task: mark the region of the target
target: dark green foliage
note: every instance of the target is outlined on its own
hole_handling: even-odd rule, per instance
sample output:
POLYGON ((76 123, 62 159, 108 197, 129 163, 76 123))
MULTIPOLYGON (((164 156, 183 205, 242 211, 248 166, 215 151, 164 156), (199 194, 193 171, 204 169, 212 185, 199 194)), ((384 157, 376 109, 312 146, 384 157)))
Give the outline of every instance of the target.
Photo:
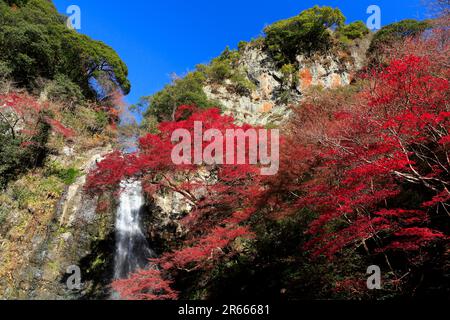
POLYGON ((24 5, 27 4, 29 0, 5 0, 6 3, 11 6, 14 5, 19 6, 19 7, 24 5))
POLYGON ((250 95, 252 91, 256 89, 256 85, 251 81, 248 78, 244 73, 237 71, 238 72, 234 72, 230 78, 231 83, 232 81, 231 89, 235 92, 241 95, 250 95))
POLYGON ((411 37, 416 36, 420 34, 426 30, 431 27, 430 23, 426 21, 419 21, 411 19, 407 19, 402 21, 385 26, 374 35, 371 45, 369 49, 369 53, 374 54, 378 53, 383 46, 390 45, 397 41, 401 40, 407 37, 411 37))
POLYGON ((12 71, 12 70, 7 62, 3 61, 0 60, 0 80, 3 80, 9 77, 12 71))
POLYGON ((345 17, 339 9, 334 9, 330 7, 322 7, 316 6, 304 11, 295 17, 277 22, 272 25, 265 28, 266 37, 265 42, 269 51, 277 62, 281 65, 294 63, 296 56, 300 53, 310 54, 316 51, 328 50, 332 44, 332 38, 331 33, 328 29, 338 28, 345 23, 345 17))
POLYGON ((212 60, 210 64, 206 65, 198 66, 198 70, 204 73, 207 79, 211 81, 220 83, 227 79, 230 79, 234 74, 238 72, 237 69, 240 56, 239 52, 235 50, 230 50, 228 46, 222 53, 219 57, 212 60))
POLYGON ((247 95, 251 93, 251 91, 255 89, 255 84, 250 81, 247 77, 244 70, 239 65, 240 55, 240 51, 234 50, 230 50, 228 46, 218 58, 213 59, 209 65, 202 65, 197 67, 198 70, 203 73, 209 82, 218 84, 222 84, 227 80, 231 80, 231 85, 227 86, 229 90, 243 95, 247 95))
POLYGON ((159 121, 166 120, 171 120, 177 107, 181 105, 195 105, 200 108, 206 108, 218 105, 214 101, 210 101, 203 90, 203 86, 206 79, 203 73, 197 71, 188 74, 187 77, 175 79, 172 84, 168 85, 162 90, 150 97, 145 97, 141 99, 140 106, 147 106, 146 117, 152 115, 156 117, 159 121))
POLYGON ((11 136, 9 127, 5 123, 0 121, 0 189, 3 188, 8 181, 15 176, 15 172, 20 165, 22 159, 24 155, 24 150, 20 147, 21 141, 19 138, 11 136))
POLYGON ((39 88, 39 78, 54 80, 57 75, 63 75, 80 87, 85 97, 91 98, 96 97, 96 90, 91 85, 91 80, 106 75, 110 82, 127 94, 130 90, 130 84, 127 78, 128 72, 127 67, 114 50, 103 43, 96 41, 67 28, 64 17, 58 14, 52 2, 44 0, 30 0, 26 3, 22 2, 20 8, 13 9, 5 2, 0 0, 0 59, 5 62, 10 69, 13 80, 20 86, 24 86, 31 90, 39 88))
POLYGON ((50 126, 44 121, 42 119, 38 120, 35 130, 36 132, 31 139, 21 135, 12 131, 10 126, 2 119, 0 119, 0 189, 5 187, 8 182, 13 179, 19 174, 30 168, 42 165, 45 159, 47 152, 46 146, 50 132, 50 126))
MULTIPOLYGON (((201 107, 209 107, 218 103, 208 100, 203 90, 204 84, 222 85, 226 84, 228 91, 237 93, 241 95, 249 95, 257 87, 248 77, 240 62, 242 52, 248 47, 256 46, 268 50, 277 63, 283 74, 283 86, 288 90, 298 84, 298 78, 296 74, 296 56, 300 54, 311 54, 318 51, 324 51, 336 46, 339 37, 344 43, 365 36, 370 32, 361 20, 348 25, 344 25, 346 19, 340 10, 336 8, 316 6, 302 12, 298 16, 277 22, 265 28, 266 37, 261 37, 248 42, 240 42, 237 50, 231 50, 227 47, 223 53, 208 64, 198 65, 196 71, 188 74, 185 78, 176 80, 159 92, 150 97, 144 97, 139 105, 140 109, 148 107, 145 117, 152 115, 159 121, 171 119, 175 108, 180 105, 196 104, 201 107)), ((286 94, 286 104, 290 94, 286 94)))
POLYGON ((65 169, 60 172, 59 177, 60 179, 64 181, 65 184, 70 185, 74 183, 79 176, 80 175, 80 171, 74 168, 68 168, 70 169, 65 169))
POLYGON ((367 27, 365 23, 361 21, 357 21, 343 26, 338 29, 338 33, 340 36, 350 40, 360 39, 364 37, 370 33, 370 31, 367 27))

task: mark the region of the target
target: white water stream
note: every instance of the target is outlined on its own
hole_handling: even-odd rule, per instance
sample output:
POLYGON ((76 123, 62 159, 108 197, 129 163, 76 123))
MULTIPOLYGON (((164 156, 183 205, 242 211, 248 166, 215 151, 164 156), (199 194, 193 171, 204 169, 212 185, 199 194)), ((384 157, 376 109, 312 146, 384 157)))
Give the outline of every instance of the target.
POLYGON ((138 180, 131 182, 122 182, 121 186, 123 190, 120 196, 120 203, 117 214, 116 221, 116 247, 114 267, 114 279, 125 279, 132 273, 137 270, 145 268, 149 265, 149 258, 155 257, 155 253, 150 248, 142 226, 142 217, 144 205, 144 200, 142 186, 138 180))

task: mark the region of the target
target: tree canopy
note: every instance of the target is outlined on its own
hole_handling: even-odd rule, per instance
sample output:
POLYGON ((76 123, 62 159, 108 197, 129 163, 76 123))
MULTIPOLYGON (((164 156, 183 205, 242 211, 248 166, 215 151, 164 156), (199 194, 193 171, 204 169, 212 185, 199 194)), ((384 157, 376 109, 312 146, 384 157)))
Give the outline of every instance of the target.
POLYGON ((131 87, 128 78, 128 71, 127 67, 114 50, 102 42, 94 40, 66 27, 66 18, 58 13, 52 2, 44 0, 14 1, 8 1, 0 0, 0 61, 0 65, 6 65, 11 69, 10 74, 13 80, 20 86, 27 87, 30 91, 40 87, 39 79, 53 80, 59 75, 64 75, 71 81, 80 87, 85 97, 92 98, 99 98, 96 86, 92 84, 95 79, 97 83, 110 82, 105 86, 119 89, 125 94, 129 93, 131 87))
POLYGON ((195 105, 201 108, 211 107, 215 105, 214 101, 210 101, 203 90, 204 82, 206 78, 201 72, 191 72, 184 77, 175 79, 172 84, 168 85, 162 90, 150 97, 145 97, 141 99, 141 104, 147 107, 146 117, 153 116, 160 120, 171 120, 176 109, 180 105, 195 105))
POLYGON ((407 19, 399 22, 388 25, 384 27, 375 34, 368 52, 372 53, 372 54, 377 52, 385 45, 389 45, 396 41, 404 39, 408 37, 413 37, 419 35, 427 29, 431 27, 430 23, 426 21, 419 21, 412 19, 407 19))
POLYGON ((346 25, 345 25, 339 28, 338 31, 340 34, 351 40, 362 38, 371 32, 363 21, 356 21, 346 25))
POLYGON ((286 20, 279 21, 265 28, 266 38, 265 43, 275 59, 281 64, 286 64, 294 62, 297 54, 301 52, 312 52, 329 48, 331 39, 328 29, 338 28, 344 24, 346 19, 341 11, 336 8, 315 6, 302 12, 297 16, 286 20))

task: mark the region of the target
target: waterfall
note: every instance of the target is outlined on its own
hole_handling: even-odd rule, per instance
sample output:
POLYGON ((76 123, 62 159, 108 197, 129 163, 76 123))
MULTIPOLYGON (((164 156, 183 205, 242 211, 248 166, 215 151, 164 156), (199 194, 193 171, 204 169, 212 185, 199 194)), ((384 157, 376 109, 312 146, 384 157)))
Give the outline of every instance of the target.
POLYGON ((146 237, 142 229, 142 215, 144 207, 144 200, 142 186, 138 180, 131 182, 122 182, 121 186, 122 190, 120 197, 120 204, 117 212, 116 223, 116 246, 114 272, 114 279, 122 279, 126 278, 135 271, 147 267, 149 263, 148 259, 155 257, 155 253, 150 248, 146 237))

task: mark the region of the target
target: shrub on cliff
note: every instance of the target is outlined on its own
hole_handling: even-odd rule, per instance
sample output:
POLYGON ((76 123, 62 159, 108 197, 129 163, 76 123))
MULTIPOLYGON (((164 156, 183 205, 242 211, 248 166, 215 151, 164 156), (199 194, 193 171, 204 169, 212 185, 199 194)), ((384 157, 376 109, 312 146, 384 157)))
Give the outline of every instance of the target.
POLYGON ((10 136, 9 131, 9 126, 1 120, 0 123, 0 189, 2 189, 5 185, 11 178, 15 176, 16 170, 20 165, 24 152, 23 148, 20 147, 21 142, 18 138, 10 136))
POLYGON ((331 34, 328 29, 338 28, 344 24, 345 18, 340 10, 325 6, 323 7, 316 6, 304 11, 295 17, 277 22, 265 28, 266 37, 265 42, 269 51, 277 62, 281 65, 294 63, 296 56, 300 53, 304 53, 309 54, 315 51, 326 50, 332 45, 332 41, 331 34))
POLYGON ((62 74, 60 74, 55 77, 55 79, 48 84, 45 89, 48 99, 53 101, 58 102, 67 106, 72 110, 77 105, 81 103, 84 99, 83 93, 81 91, 80 87, 70 80, 70 78, 62 74))
POLYGON ((357 21, 341 27, 337 30, 339 35, 342 38, 351 40, 360 39, 364 37, 370 33, 370 31, 364 22, 360 21, 357 21))
POLYGON ((240 51, 236 50, 230 50, 228 46, 218 58, 213 59, 209 65, 201 65, 197 67, 198 71, 202 72, 208 81, 217 84, 223 84, 227 79, 232 83, 228 87, 229 91, 233 91, 239 94, 248 95, 256 88, 255 84, 249 80, 243 69, 239 66, 240 56, 240 51))
POLYGON ((369 50, 369 55, 375 56, 379 54, 383 47, 389 46, 398 41, 400 41, 406 38, 416 36, 422 33, 431 27, 430 23, 426 21, 419 21, 411 19, 407 19, 402 21, 388 25, 384 27, 375 34, 372 40, 369 50))
POLYGON ((208 98, 203 90, 203 86, 206 79, 203 73, 197 71, 189 73, 183 78, 174 79, 172 84, 168 85, 162 90, 152 96, 142 98, 140 104, 142 108, 147 108, 146 117, 153 116, 157 118, 160 121, 173 119, 174 114, 177 107, 184 104, 189 105, 195 105, 201 108, 213 107, 216 103, 208 99, 208 98))
POLYGON ((0 121, 0 189, 4 188, 9 180, 16 178, 18 174, 22 173, 24 170, 38 166, 42 164, 47 151, 46 144, 48 140, 50 131, 50 127, 41 117, 36 124, 35 130, 36 130, 32 137, 27 137, 22 134, 18 134, 12 135, 9 125, 4 121, 0 121))

